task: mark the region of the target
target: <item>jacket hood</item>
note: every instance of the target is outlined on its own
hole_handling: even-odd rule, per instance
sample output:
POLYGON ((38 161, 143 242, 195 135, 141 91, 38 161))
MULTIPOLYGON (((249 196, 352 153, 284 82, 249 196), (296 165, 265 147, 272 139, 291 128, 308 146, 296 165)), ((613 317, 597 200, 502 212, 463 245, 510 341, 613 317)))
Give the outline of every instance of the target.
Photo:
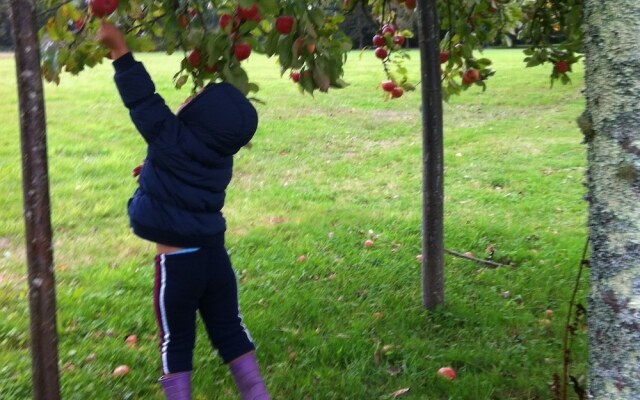
POLYGON ((227 83, 218 83, 207 86, 178 113, 178 117, 201 141, 221 154, 226 155, 232 155, 236 153, 251 140, 257 128, 258 118, 256 110, 250 102, 238 89, 227 83))

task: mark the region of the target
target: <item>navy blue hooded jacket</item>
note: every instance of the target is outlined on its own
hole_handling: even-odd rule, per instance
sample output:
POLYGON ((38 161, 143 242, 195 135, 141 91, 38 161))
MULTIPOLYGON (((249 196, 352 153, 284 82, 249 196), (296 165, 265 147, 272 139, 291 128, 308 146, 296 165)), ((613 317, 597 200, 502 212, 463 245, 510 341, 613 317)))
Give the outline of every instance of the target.
POLYGON ((224 202, 226 189, 232 177, 233 154, 250 141, 257 129, 257 114, 255 109, 244 95, 231 85, 224 83, 209 85, 192 100, 176 115, 169 109, 160 95, 155 92, 155 87, 144 66, 129 53, 114 61, 116 85, 136 127, 148 144, 147 155, 139 179, 139 187, 129 201, 128 206, 131 227, 136 235, 153 242, 178 247, 197 247, 210 245, 227 228, 221 212, 224 202))

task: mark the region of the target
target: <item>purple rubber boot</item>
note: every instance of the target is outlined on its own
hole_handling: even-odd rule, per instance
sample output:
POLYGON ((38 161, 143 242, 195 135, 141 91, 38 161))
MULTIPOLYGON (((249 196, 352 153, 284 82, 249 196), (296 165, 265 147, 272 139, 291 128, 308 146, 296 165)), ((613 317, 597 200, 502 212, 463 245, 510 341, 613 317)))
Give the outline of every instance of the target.
POLYGON ((187 371, 173 374, 161 377, 159 381, 164 391, 167 400, 191 400, 191 372, 187 371))
POLYGON ((259 370, 256 358, 255 352, 250 352, 231 362, 229 366, 242 400, 270 400, 268 392, 259 370))

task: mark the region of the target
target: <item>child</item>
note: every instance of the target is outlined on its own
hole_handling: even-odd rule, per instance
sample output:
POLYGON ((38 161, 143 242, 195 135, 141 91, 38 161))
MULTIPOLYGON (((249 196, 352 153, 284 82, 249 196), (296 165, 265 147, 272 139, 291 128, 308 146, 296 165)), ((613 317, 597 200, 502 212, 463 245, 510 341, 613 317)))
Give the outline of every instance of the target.
POLYGON ((109 49, 115 70, 115 83, 134 124, 148 145, 144 166, 133 173, 139 178, 139 187, 128 203, 130 223, 135 235, 157 244, 154 302, 160 334, 160 347, 163 376, 159 379, 168 400, 191 399, 191 370, 196 331, 196 310, 201 314, 211 342, 230 369, 243 400, 268 400, 269 396, 257 365, 254 344, 242 321, 239 309, 236 277, 224 245, 225 221, 221 212, 224 202, 225 190, 231 179, 233 155, 252 138, 257 127, 257 113, 246 97, 228 83, 208 85, 174 115, 155 91, 154 85, 143 65, 135 60, 125 44, 123 32, 104 20, 97 34, 98 41, 109 49))

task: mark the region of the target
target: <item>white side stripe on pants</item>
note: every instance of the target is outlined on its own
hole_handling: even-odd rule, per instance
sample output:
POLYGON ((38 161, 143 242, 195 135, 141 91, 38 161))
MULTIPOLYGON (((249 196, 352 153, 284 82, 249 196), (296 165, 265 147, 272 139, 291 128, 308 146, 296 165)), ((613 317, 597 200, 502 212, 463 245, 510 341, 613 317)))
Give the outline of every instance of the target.
POLYGON ((162 329, 164 334, 162 339, 161 352, 163 374, 170 374, 167 358, 167 352, 170 341, 170 333, 166 313, 164 296, 165 298, 166 280, 165 257, 164 253, 161 255, 160 270, 161 277, 159 295, 159 307, 162 329))

